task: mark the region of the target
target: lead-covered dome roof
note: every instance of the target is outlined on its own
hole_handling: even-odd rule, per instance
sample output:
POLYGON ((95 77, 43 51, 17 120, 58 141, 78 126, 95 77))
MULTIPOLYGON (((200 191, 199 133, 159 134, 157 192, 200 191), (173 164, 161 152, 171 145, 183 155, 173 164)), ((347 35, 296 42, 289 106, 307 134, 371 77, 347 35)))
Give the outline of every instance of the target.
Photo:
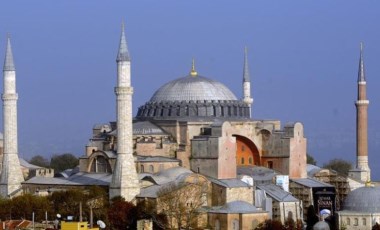
POLYGON ((241 100, 238 100, 234 94, 222 83, 198 75, 194 67, 194 61, 193 66, 189 75, 169 82, 160 87, 153 95, 150 100, 138 108, 137 118, 144 120, 147 119, 197 119, 212 118, 210 119, 221 118, 243 118, 245 119, 250 117, 250 105, 245 103, 241 100))
POLYGON ((160 87, 153 95, 150 100, 150 102, 180 101, 193 101, 204 100, 208 101, 217 100, 237 100, 236 96, 223 84, 217 81, 212 80, 202 76, 196 75, 197 76, 188 75, 188 76, 177 79, 169 82, 160 87))
POLYGON ((380 187, 365 186, 360 188, 356 189, 349 193, 345 200, 343 210, 346 211, 364 212, 369 213, 380 212, 380 187))

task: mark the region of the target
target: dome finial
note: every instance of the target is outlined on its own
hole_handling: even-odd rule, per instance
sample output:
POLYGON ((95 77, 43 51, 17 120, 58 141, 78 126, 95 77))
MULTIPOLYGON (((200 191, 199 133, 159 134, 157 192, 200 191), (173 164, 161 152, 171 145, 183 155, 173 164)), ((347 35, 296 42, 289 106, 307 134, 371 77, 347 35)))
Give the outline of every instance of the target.
POLYGON ((191 70, 190 75, 194 77, 197 76, 197 71, 195 69, 195 61, 193 57, 192 62, 192 66, 191 70))

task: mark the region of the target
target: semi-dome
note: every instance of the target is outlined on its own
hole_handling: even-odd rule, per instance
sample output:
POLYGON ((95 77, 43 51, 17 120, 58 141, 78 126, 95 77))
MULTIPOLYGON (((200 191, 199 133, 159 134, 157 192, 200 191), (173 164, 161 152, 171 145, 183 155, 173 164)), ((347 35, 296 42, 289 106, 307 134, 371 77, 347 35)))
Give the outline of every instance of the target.
POLYGON ((236 96, 223 84, 217 81, 212 80, 202 76, 196 75, 197 76, 188 75, 188 76, 176 79, 165 84, 158 89, 153 95, 150 100, 150 102, 183 101, 195 101, 204 100, 208 101, 217 100, 237 100, 236 96))
POLYGON ((380 211, 380 187, 376 186, 374 187, 370 186, 367 186, 356 189, 349 193, 345 200, 343 210, 346 211, 364 212, 373 213, 379 213, 380 211))

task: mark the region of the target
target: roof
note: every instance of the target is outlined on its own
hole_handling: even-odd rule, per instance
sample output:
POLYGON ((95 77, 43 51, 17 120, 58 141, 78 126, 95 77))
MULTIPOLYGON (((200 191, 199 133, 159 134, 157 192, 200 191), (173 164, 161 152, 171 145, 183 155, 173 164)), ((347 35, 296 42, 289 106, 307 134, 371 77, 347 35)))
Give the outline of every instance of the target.
POLYGON ((307 164, 306 168, 307 174, 308 176, 313 177, 314 175, 322 170, 323 169, 315 165, 309 164, 307 164))
POLYGON ((21 166, 26 168, 34 170, 32 169, 39 169, 44 167, 38 166, 31 164, 22 158, 19 158, 20 164, 21 166))
POLYGON ((253 205, 247 202, 243 201, 231 201, 233 202, 229 202, 222 206, 211 207, 208 211, 210 213, 223 213, 227 214, 234 213, 260 213, 264 211, 259 210, 253 205))
POLYGON ((102 173, 91 173, 79 172, 67 178, 63 177, 34 177, 24 182, 21 183, 24 184, 31 184, 52 185, 74 186, 91 185, 107 186, 111 183, 112 174, 102 173))
POLYGON ((237 100, 237 97, 223 84, 219 82, 198 75, 194 76, 188 75, 188 76, 179 78, 169 82, 160 87, 153 95, 150 100, 150 102, 177 101, 203 101, 207 100, 211 101, 214 100, 216 101, 221 100, 237 100))
POLYGON ((254 181, 271 181, 276 174, 274 170, 264 167, 257 166, 251 167, 243 166, 241 166, 237 168, 237 174, 240 175, 246 175, 252 177, 254 181))
POLYGON ((164 131, 158 126, 148 121, 139 121, 133 123, 133 134, 136 135, 169 135, 164 131))
POLYGON ((375 213, 379 213, 380 211, 380 187, 376 186, 364 186, 366 187, 361 187, 354 190, 349 193, 346 198, 344 202, 343 209, 343 211, 352 211, 356 212, 375 213))
POLYGON ((263 185, 257 185, 257 188, 261 189, 259 190, 264 190, 266 193, 268 195, 274 199, 275 200, 281 202, 295 202, 299 201, 298 199, 294 197, 289 193, 285 191, 280 187, 276 185, 272 184, 267 184, 263 185))
POLYGON ((137 156, 137 162, 179 162, 181 161, 175 158, 171 158, 159 156, 137 156))
POLYGON ((315 179, 311 178, 302 178, 300 179, 291 179, 291 181, 292 181, 305 186, 308 187, 312 188, 325 187, 334 187, 333 185, 319 181, 315 179))
POLYGON ((244 182, 239 179, 235 178, 229 179, 217 179, 209 177, 207 177, 211 182, 219 185, 223 187, 232 188, 247 187, 251 187, 251 186, 244 182))
POLYGON ((166 187, 167 186, 171 186, 184 182, 189 175, 194 174, 193 172, 185 168, 181 167, 175 167, 159 172, 159 173, 148 175, 150 174, 146 174, 140 179, 142 180, 146 180, 150 181, 155 184, 147 187, 141 188, 138 197, 154 198, 158 198, 158 193, 161 189, 166 187))

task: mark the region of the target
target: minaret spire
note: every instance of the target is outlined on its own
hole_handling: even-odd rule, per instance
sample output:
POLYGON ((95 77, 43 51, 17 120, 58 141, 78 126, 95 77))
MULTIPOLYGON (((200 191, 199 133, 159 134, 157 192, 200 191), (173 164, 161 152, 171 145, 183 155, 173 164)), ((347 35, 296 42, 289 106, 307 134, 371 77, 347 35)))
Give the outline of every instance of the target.
POLYGON ((122 30, 120 40, 119 48, 117 58, 116 60, 119 61, 130 61, 129 51, 128 50, 126 38, 125 33, 125 26, 123 21, 122 23, 122 30))
POLYGON ((358 78, 358 82, 364 82, 366 81, 365 76, 364 66, 363 53, 363 42, 361 42, 360 45, 360 54, 359 65, 358 78))
POLYGON ((10 38, 8 34, 6 54, 3 71, 4 79, 2 99, 3 101, 3 122, 4 134, 3 143, 4 149, 0 180, 0 196, 8 198, 17 195, 21 193, 21 184, 24 180, 21 170, 18 154, 18 146, 17 123, 17 105, 18 95, 16 91, 16 74, 11 47, 10 38))
POLYGON ((368 163, 368 109, 369 101, 366 95, 366 81, 364 65, 363 52, 363 42, 360 45, 360 54, 359 63, 358 78, 357 82, 358 86, 357 93, 358 91, 357 100, 355 103, 357 113, 356 130, 356 153, 357 157, 356 168, 350 171, 350 175, 355 178, 363 182, 370 181, 370 169, 368 163))
POLYGON ((251 116, 251 108, 253 103, 253 99, 251 96, 251 85, 249 72, 248 63, 248 59, 247 55, 248 52, 247 47, 245 47, 244 52, 244 58, 243 77, 243 101, 247 106, 247 114, 250 118, 251 116))
POLYGON ((131 85, 131 64, 124 32, 124 22, 122 28, 119 51, 116 59, 117 63, 117 85, 115 88, 117 111, 117 157, 109 190, 109 194, 110 198, 118 196, 124 197, 126 201, 132 201, 140 192, 139 182, 133 154, 133 139, 132 116, 132 102, 133 88, 131 85))
POLYGON ((250 82, 250 77, 248 63, 248 54, 247 54, 248 52, 247 47, 245 47, 244 52, 244 62, 243 77, 243 82, 250 82))
POLYGON ((15 67, 14 63, 12 50, 11 45, 10 36, 8 33, 7 40, 6 54, 3 69, 3 71, 15 71, 15 67))

